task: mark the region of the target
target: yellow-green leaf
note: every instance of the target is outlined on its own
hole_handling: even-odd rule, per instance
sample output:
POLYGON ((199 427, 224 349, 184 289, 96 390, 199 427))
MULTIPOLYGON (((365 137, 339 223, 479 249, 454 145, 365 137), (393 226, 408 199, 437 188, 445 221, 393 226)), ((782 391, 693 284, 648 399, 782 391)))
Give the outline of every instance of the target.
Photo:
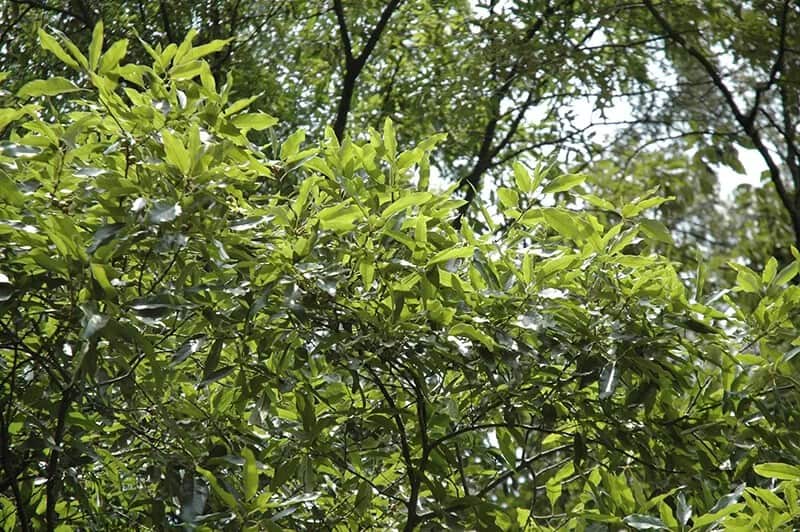
POLYGON ((800 265, 797 261, 793 261, 792 263, 785 267, 779 272, 777 274, 774 280, 774 286, 782 286, 786 284, 792 280, 800 271, 800 265))
POLYGON ((254 497, 258 489, 258 470, 256 460, 253 452, 249 449, 246 448, 242 450, 242 455, 245 459, 244 468, 244 477, 243 481, 244 487, 244 494, 246 499, 250 499, 254 497))
POLYGON ((170 75, 173 80, 186 80, 191 79, 201 74, 203 70, 207 65, 202 61, 198 60, 179 64, 170 70, 170 75))
POLYGON ((736 281, 738 290, 746 292, 756 293, 760 291, 761 287, 761 278, 754 271, 747 267, 733 262, 727 263, 738 273, 736 281))
POLYGON ((412 206, 420 206, 428 202, 434 196, 428 192, 413 192, 401 197, 390 204, 383 212, 381 217, 385 220, 397 213, 402 211, 412 206))
POLYGON ((472 257, 474 250, 470 245, 466 247, 456 247, 441 251, 433 256, 427 263, 427 267, 437 264, 449 261, 450 260, 462 258, 472 257))
POLYGON ((545 186, 543 190, 544 193, 554 193, 566 191, 584 182, 587 176, 580 174, 566 174, 557 177, 545 186))
POLYGON ((515 190, 503 187, 500 187, 497 192, 500 202, 503 207, 508 208, 516 207, 519 202, 519 193, 515 190))
POLYGON ((764 284, 768 284, 775 278, 777 273, 778 263, 775 257, 770 257, 762 273, 762 281, 764 284))
POLYGON ((241 111, 247 107, 261 95, 257 95, 246 98, 240 99, 236 101, 223 111, 223 116, 230 116, 240 111, 241 111))
POLYGON ((532 183, 530 175, 526 167, 519 162, 514 162, 512 166, 515 178, 515 182, 518 189, 524 193, 528 193, 532 191, 532 183))
POLYGON ((577 219, 572 215, 562 209, 554 208, 544 208, 542 212, 545 222, 559 233, 566 237, 575 239, 581 236, 577 219))
POLYGON ((203 45, 195 47, 188 51, 182 59, 183 62, 192 61, 219 51, 223 49, 233 39, 229 39, 219 40, 215 40, 203 45))
POLYGON ((102 50, 103 40, 103 31, 104 29, 102 21, 98 21, 94 28, 92 35, 92 40, 89 49, 89 66, 92 71, 96 70, 102 50))
POLYGON ((116 68, 127 53, 128 41, 127 39, 123 39, 112 44, 100 60, 98 72, 104 74, 116 68))
POLYGON ((76 70, 81 70, 79 65, 63 48, 54 37, 53 37, 40 28, 38 34, 42 47, 52 53, 65 64, 76 70))
POLYGON ((18 91, 18 97, 23 98, 43 96, 54 96, 60 94, 80 91, 81 89, 71 81, 63 77, 56 76, 45 80, 35 80, 27 83, 18 91))
POLYGON ((175 166, 184 174, 188 174, 191 167, 191 161, 189 153, 180 140, 165 129, 161 134, 163 140, 167 162, 175 166))
POLYGON ((781 480, 800 480, 800 467, 782 463, 773 463, 754 464, 753 469, 758 475, 769 478, 773 478, 781 480))
POLYGON ((384 123, 383 136, 383 143, 387 156, 390 160, 394 160, 397 152, 397 145, 395 132, 393 127, 393 123, 391 119, 387 117, 384 123))
POLYGON ((251 129, 260 130, 268 129, 278 123, 277 118, 265 113, 249 113, 236 116, 232 120, 234 125, 240 129, 247 130, 251 129))
POLYGON ((487 347, 493 348, 497 345, 491 337, 469 324, 463 323, 458 323, 449 329, 449 334, 453 336, 462 336, 479 342, 487 347))

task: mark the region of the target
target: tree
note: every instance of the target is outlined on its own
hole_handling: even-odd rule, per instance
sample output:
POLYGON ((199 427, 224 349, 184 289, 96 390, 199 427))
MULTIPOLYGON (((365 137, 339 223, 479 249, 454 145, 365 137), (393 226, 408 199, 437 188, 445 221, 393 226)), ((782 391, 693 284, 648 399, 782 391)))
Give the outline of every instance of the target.
MULTIPOLYGON (((135 35, 153 35, 163 49, 195 25, 202 40, 232 39, 211 62, 211 70, 220 85, 231 72, 246 96, 258 96, 256 103, 268 106, 279 120, 279 133, 287 135, 301 126, 318 140, 330 124, 340 140, 349 124, 352 133, 379 126, 388 116, 401 126, 401 141, 447 132, 431 162, 445 181, 460 184, 459 193, 468 200, 460 213, 479 220, 469 205, 485 179, 493 188, 512 179, 506 164, 522 156, 533 162, 559 151, 569 165, 586 163, 605 150, 596 136, 599 123, 618 122, 596 116, 588 123, 575 116, 574 106, 587 103, 600 114, 646 84, 646 57, 638 52, 642 40, 630 40, 624 31, 618 40, 603 41, 598 38, 620 30, 611 23, 630 7, 616 2, 550 2, 531 0, 507 6, 493 0, 478 2, 428 0, 346 3, 337 1, 228 2, 213 10, 200 3, 165 11, 163 2, 81 2, 85 9, 80 14, 67 7, 44 10, 40 4, 19 0, 9 5, 6 32, 3 62, 21 72, 31 72, 20 83, 64 68, 36 52, 36 29, 48 25, 59 28, 85 48, 91 23, 103 17, 113 35, 135 41, 135 35)), ((142 47, 131 45, 132 60, 140 61, 147 57, 142 47)))
POLYGON ((0 153, 0 230, 6 243, 0 252, 0 364, 3 368, 0 409, 1 519, 5 529, 141 528, 350 530, 359 528, 511 530, 626 526, 641 529, 717 526, 775 530, 798 517, 797 418, 796 347, 799 257, 783 268, 772 258, 760 274, 738 264, 734 289, 707 295, 703 275, 687 276, 658 252, 670 233, 661 223, 640 215, 668 200, 651 195, 620 205, 587 193, 586 177, 513 164, 514 186, 498 189, 497 216, 485 215, 486 232, 468 220, 453 228, 463 201, 429 190, 431 154, 441 137, 428 138, 403 152, 390 119, 362 143, 328 129, 322 143, 308 147, 302 131, 261 146, 251 140, 277 121, 218 85, 205 58, 228 44, 222 39, 194 47, 192 33, 177 47, 146 48, 153 64, 123 63, 125 43, 103 47, 103 25, 96 25, 87 53, 65 39, 41 33, 42 44, 77 74, 27 82, 0 110, 5 140, 0 153), (580 198, 608 216, 572 207, 580 198))
MULTIPOLYGON (((642 35, 661 35, 664 41, 660 56, 671 68, 671 72, 683 82, 671 101, 663 102, 662 110, 673 133, 682 130, 701 146, 701 152, 710 162, 726 164, 743 172, 737 156, 737 146, 757 150, 766 168, 762 179, 771 184, 788 218, 795 245, 800 244, 800 217, 799 206, 800 162, 797 142, 798 118, 798 37, 792 29, 800 19, 800 8, 792 1, 764 1, 745 5, 735 2, 654 2, 647 0, 643 15, 637 15, 642 35), (710 146, 704 145, 703 138, 711 140, 710 146), (686 131, 699 130, 699 136, 686 131), (679 13, 680 17, 669 15, 679 13)), ((788 252, 786 241, 772 241, 770 245, 788 252)), ((777 219, 766 214, 764 224, 777 219)))

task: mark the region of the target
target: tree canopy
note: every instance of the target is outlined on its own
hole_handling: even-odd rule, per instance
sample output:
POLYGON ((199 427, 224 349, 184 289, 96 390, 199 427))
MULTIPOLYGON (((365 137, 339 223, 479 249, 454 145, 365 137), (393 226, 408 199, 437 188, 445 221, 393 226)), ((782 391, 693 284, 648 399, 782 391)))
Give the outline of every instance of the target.
POLYGON ((19 0, 4 5, 0 106, 0 524, 8 530, 160 529, 213 530, 620 530, 780 530, 798 523, 800 385, 797 374, 800 253, 793 244, 796 107, 796 36, 786 29, 799 13, 791 2, 735 9, 727 3, 501 2, 414 1, 167 4, 150 2, 39 4, 19 0), (717 211, 715 163, 737 166, 736 146, 753 146, 767 161, 770 188, 740 191, 730 214, 717 211), (698 9, 693 28, 672 20, 673 4, 698 9), (620 100, 652 103, 617 121, 620 100), (591 123, 580 123, 573 106, 587 98, 593 110, 591 123), (729 71, 720 44, 731 43, 741 72, 729 71), (730 87, 754 81, 752 100, 741 102, 730 87), (671 84, 649 70, 654 60, 672 66, 671 84), (746 38, 769 33, 761 49, 746 38), (618 127, 602 142, 600 125, 618 127))

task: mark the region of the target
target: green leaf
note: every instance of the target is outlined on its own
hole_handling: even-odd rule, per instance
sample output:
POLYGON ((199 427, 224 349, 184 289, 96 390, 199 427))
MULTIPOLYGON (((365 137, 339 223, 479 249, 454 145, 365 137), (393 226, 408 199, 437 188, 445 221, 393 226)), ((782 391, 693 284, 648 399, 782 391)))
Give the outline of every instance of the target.
POLYGON ((248 113, 235 116, 232 120, 233 124, 238 128, 244 130, 248 130, 252 129, 260 131, 273 127, 278 122, 277 118, 265 113, 248 113))
POLYGON ((603 210, 611 212, 616 212, 616 207, 612 203, 604 199, 592 194, 581 194, 579 197, 586 201, 593 206, 603 210))
POLYGON ((92 276, 107 296, 112 297, 116 292, 109 280, 106 272, 106 268, 101 264, 93 263, 90 266, 92 276))
POLYGON ((55 38, 46 33, 43 29, 39 28, 38 30, 38 34, 42 47, 53 54, 66 65, 76 70, 81 70, 79 65, 61 46, 55 38))
POLYGON ((200 350, 206 343, 206 335, 197 335, 184 342, 180 347, 173 355, 171 362, 172 366, 179 364, 200 350))
POLYGON ((437 253, 427 262, 426 267, 456 259, 472 257, 475 249, 471 246, 464 247, 456 247, 444 250, 437 253))
POLYGON ((777 259, 774 257, 770 257, 762 273, 761 279, 764 284, 768 284, 776 277, 778 265, 777 259))
POLYGON ((787 284, 793 280, 797 275, 800 270, 800 262, 794 261, 782 269, 776 275, 773 282, 774 286, 783 286, 787 284))
POLYGON ((62 40, 63 44, 67 49, 72 58, 80 65, 80 70, 88 70, 89 68, 88 60, 81 51, 65 34, 58 30, 53 29, 54 33, 62 40))
POLYGON ((449 334, 453 336, 462 336, 479 342, 490 349, 494 349, 496 346, 496 342, 489 336, 472 325, 464 323, 458 323, 449 329, 449 334))
POLYGON ((204 62, 199 60, 179 64, 171 68, 169 72, 170 76, 173 80, 187 80, 192 79, 201 74, 209 66, 204 62))
POLYGON ((645 210, 658 206, 666 202, 674 199, 674 197, 670 197, 666 198, 662 197, 654 197, 645 199, 633 204, 625 205, 622 209, 621 215, 626 218, 631 218, 636 216, 645 210))
POLYGON ((89 49, 89 69, 93 71, 97 69, 99 59, 102 51, 103 41, 103 31, 104 29, 102 19, 96 23, 96 24, 93 30, 91 43, 89 49))
POLYGON ((386 220, 395 214, 413 206, 422 206, 433 198, 433 194, 426 192, 412 192, 399 198, 386 207, 381 215, 382 220, 386 220))
POLYGON ((753 293, 758 293, 761 289, 761 277, 757 275, 754 271, 747 267, 734 262, 729 262, 728 265, 738 272, 736 281, 738 290, 753 293))
POLYGON ((83 325, 83 329, 81 333, 81 338, 85 339, 89 339, 93 337, 109 323, 109 316, 97 312, 95 308, 89 305, 85 304, 80 307, 84 314, 82 321, 83 325))
POLYGON ((542 193, 549 194, 566 191, 582 183, 586 180, 586 176, 582 174, 566 174, 557 177, 545 186, 542 193))
POLYGON ((27 83, 19 90, 17 94, 19 98, 25 98, 43 96, 53 96, 65 93, 76 92, 82 89, 76 85, 71 81, 62 77, 56 76, 45 80, 35 80, 27 83))
POLYGON ((526 167, 521 162, 514 162, 512 166, 514 174, 516 186, 522 192, 526 194, 532 192, 532 183, 530 175, 526 167))
POLYGON ((230 116, 245 109, 252 103, 259 98, 260 95, 256 95, 251 97, 239 99, 232 104, 223 112, 223 116, 230 116))
POLYGON ((0 200, 7 205, 22 206, 25 201, 25 197, 19 190, 16 184, 7 176, 1 173, 0 174, 0 200))
POLYGON ((192 48, 192 44, 199 32, 193 28, 188 31, 186 36, 179 46, 175 51, 173 60, 173 64, 178 64, 182 63, 185 55, 189 53, 192 48))
POLYGON ((625 517, 623 520, 628 526, 638 530, 652 530, 667 529, 667 527, 662 520, 658 518, 640 514, 632 514, 625 517))
POLYGON ((663 223, 657 220, 649 219, 640 220, 640 226, 643 233, 649 238, 668 244, 673 244, 672 235, 663 223))
POLYGON ((171 222, 181 215, 182 211, 180 204, 163 201, 156 201, 153 205, 148 214, 148 219, 151 223, 160 224, 171 222))
POLYGON ((233 495, 221 487, 218 480, 212 472, 197 465, 196 471, 204 477, 211 487, 213 492, 227 505, 228 509, 234 509, 238 508, 238 503, 233 495))
POLYGON ((252 499, 256 495, 259 486, 258 477, 259 477, 257 465, 255 457, 253 453, 250 449, 246 448, 242 450, 242 455, 245 459, 244 468, 244 477, 243 481, 244 491, 244 495, 246 500, 252 499))
POLYGON ((496 434, 501 453, 507 464, 512 468, 516 467, 516 451, 517 447, 509 431, 504 429, 497 429, 496 434))
POLYGON ((224 341, 221 337, 215 340, 210 349, 209 354, 203 367, 203 381, 200 383, 203 384, 216 370, 220 360, 222 350, 224 346, 224 341))
POLYGON ((515 190, 503 187, 500 187, 497 191, 498 196, 500 200, 502 206, 508 209, 509 208, 517 207, 519 203, 519 193, 515 190))
POLYGON ((182 174, 187 175, 191 168, 191 158, 187 149, 179 139, 167 130, 162 130, 161 135, 165 150, 165 154, 167 162, 178 168, 182 174))
POLYGON ((236 365, 229 365, 218 369, 211 372, 206 375, 204 371, 204 376, 202 380, 198 382, 197 387, 199 389, 209 385, 217 381, 222 379, 232 373, 236 369, 236 365))
POLYGON ((581 233, 577 219, 571 214, 564 210, 559 208, 545 208, 541 210, 544 217, 545 222, 563 236, 574 239, 580 238, 581 233))
POLYGON ((388 160, 392 161, 396 158, 397 150, 397 144, 395 132, 391 118, 387 117, 384 122, 383 135, 383 142, 386 152, 388 160))
POLYGON ((281 160, 286 160, 295 155, 299 152, 299 148, 305 139, 306 135, 305 130, 300 129, 291 134, 281 145, 280 154, 281 160))
POLYGON ((692 509, 691 505, 686 502, 685 494, 679 493, 676 499, 676 506, 677 518, 681 525, 684 526, 687 524, 692 515, 692 509))
POLYGON ((333 231, 339 234, 353 230, 357 222, 363 218, 362 213, 358 206, 354 205, 341 204, 323 209, 318 215, 320 222, 320 226, 324 229, 333 231))
POLYGON ((206 56, 217 52, 223 49, 231 42, 232 38, 226 39, 217 39, 203 45, 191 48, 182 58, 182 62, 187 62, 199 59, 206 56))
POLYGON ((760 476, 782 480, 800 480, 800 467, 782 463, 761 463, 753 466, 753 470, 760 476))
POLYGON ((127 39, 122 39, 112 44, 100 60, 98 72, 101 74, 105 74, 116 68, 127 53, 128 41, 127 39))
POLYGON ((693 521, 693 529, 705 526, 715 522, 731 514, 741 511, 746 507, 745 503, 738 503, 729 505, 716 512, 712 512, 696 517, 693 521))
POLYGON ((619 381, 619 369, 616 363, 612 362, 605 365, 600 374, 598 385, 599 387, 599 397, 601 400, 612 396, 613 395, 619 381))

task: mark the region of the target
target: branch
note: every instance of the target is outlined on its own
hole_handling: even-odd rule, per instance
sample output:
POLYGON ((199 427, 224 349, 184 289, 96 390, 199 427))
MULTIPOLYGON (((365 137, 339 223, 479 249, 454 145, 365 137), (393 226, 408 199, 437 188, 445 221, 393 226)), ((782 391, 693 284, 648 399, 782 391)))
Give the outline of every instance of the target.
POLYGON ((379 41, 381 35, 387 25, 390 18, 404 0, 391 0, 386 6, 381 14, 380 19, 371 33, 360 55, 356 60, 361 68, 363 68, 363 66, 379 41))
POLYGON ((747 119, 751 125, 753 124, 759 109, 762 95, 773 86, 777 79, 778 74, 782 71, 786 47, 786 30, 789 4, 789 0, 785 0, 784 3, 780 21, 780 33, 778 53, 776 59, 771 68, 767 81, 756 87, 754 103, 752 109, 748 112, 747 119))
POLYGON ((92 26, 92 21, 84 17, 84 14, 73 11, 67 8, 51 6, 44 2, 40 2, 35 0, 9 0, 13 3, 28 6, 46 11, 68 16, 82 22, 87 26, 92 26))
POLYGON ((699 63, 720 92, 735 118, 760 154, 768 167, 771 179, 784 206, 792 218, 795 236, 796 240, 800 243, 800 220, 798 216, 798 210, 782 180, 780 169, 762 140, 754 124, 742 111, 737 104, 731 91, 722 78, 718 70, 700 50, 690 44, 666 19, 655 7, 652 0, 643 0, 647 8, 666 34, 666 37, 674 41, 699 63))
POLYGON ((167 38, 169 43, 177 43, 178 41, 173 31, 169 17, 168 12, 168 8, 166 4, 165 0, 160 0, 159 11, 167 38))
POLYGON ((341 0, 334 0, 334 10, 339 28, 346 58, 346 65, 350 65, 354 60, 352 49, 352 46, 341 0))
POLYGON ((409 479, 410 487, 410 492, 408 500, 406 504, 408 512, 408 518, 406 528, 410 531, 416 523, 418 516, 416 512, 420 485, 420 479, 414 466, 411 455, 411 451, 405 427, 398 408, 394 400, 381 380, 373 368, 367 366, 367 369, 372 376, 391 410, 391 414, 399 432, 401 451, 409 479))
POLYGON ((45 512, 46 528, 50 531, 55 530, 57 522, 57 517, 56 506, 58 497, 60 480, 59 467, 61 452, 62 454, 61 446, 66 427, 66 417, 71 404, 73 391, 72 387, 69 387, 63 391, 56 418, 56 427, 53 436, 53 445, 48 460, 46 472, 46 508, 45 512))
POLYGON ((345 69, 339 102, 337 108, 333 129, 337 138, 343 138, 352 104, 357 79, 363 70, 370 55, 376 46, 392 15, 404 0, 392 0, 385 6, 377 23, 370 34, 360 54, 355 58, 350 35, 345 19, 343 6, 341 0, 334 0, 334 8, 345 52, 345 69))

